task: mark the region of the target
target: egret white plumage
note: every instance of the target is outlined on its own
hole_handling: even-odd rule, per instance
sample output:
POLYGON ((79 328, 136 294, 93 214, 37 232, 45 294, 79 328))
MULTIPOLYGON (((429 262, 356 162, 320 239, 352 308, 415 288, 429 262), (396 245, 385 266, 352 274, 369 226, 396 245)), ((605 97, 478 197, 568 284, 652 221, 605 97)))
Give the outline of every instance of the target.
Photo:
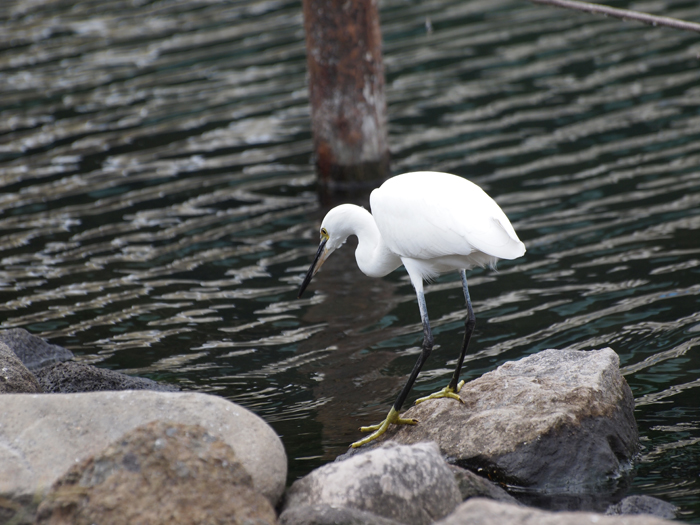
POLYGON ((475 324, 475 318, 468 290, 466 271, 476 266, 494 266, 499 259, 514 259, 525 254, 525 246, 519 239, 507 217, 495 201, 477 185, 459 176, 436 172, 414 172, 393 177, 372 192, 370 198, 371 213, 361 207, 349 204, 340 205, 327 212, 320 229, 321 242, 315 258, 300 288, 299 298, 330 254, 343 245, 350 235, 357 236, 356 262, 361 271, 371 277, 383 277, 403 264, 416 291, 424 335, 421 354, 406 383, 389 413, 381 424, 360 428, 373 434, 351 445, 356 448, 382 435, 390 424, 416 424, 417 420, 398 417, 399 413, 422 367, 432 351, 433 342, 424 293, 423 283, 441 274, 452 271, 460 271, 467 309, 466 328, 461 350, 452 379, 444 389, 416 401, 445 397, 461 400, 458 393, 464 383, 458 379, 475 324))

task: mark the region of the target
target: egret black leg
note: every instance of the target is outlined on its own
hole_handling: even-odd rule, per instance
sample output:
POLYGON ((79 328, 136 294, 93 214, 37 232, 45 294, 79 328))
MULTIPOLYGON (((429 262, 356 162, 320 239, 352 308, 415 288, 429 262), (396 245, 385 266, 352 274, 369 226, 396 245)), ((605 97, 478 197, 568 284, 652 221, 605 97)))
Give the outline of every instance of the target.
POLYGON ((476 321, 471 302, 467 283, 466 270, 460 270, 462 285, 468 312, 465 322, 465 333, 459 358, 451 380, 448 386, 439 391, 427 396, 417 399, 416 404, 429 400, 448 397, 463 402, 458 394, 464 382, 460 382, 459 378, 468 347, 475 325, 476 321))
POLYGON ((474 330, 476 321, 475 315, 473 311, 472 304, 470 298, 465 270, 461 270, 460 272, 464 294, 468 312, 465 321, 465 332, 461 352, 452 378, 447 388, 450 388, 457 393, 462 386, 459 382, 459 378, 470 340, 474 330))
POLYGON ((423 326, 424 337, 420 355, 406 383, 389 413, 383 422, 379 424, 359 428, 364 432, 372 432, 372 434, 363 439, 351 444, 354 449, 375 439, 384 433, 390 424, 417 424, 418 420, 407 418, 403 418, 399 417, 399 412, 412 388, 424 364, 428 358, 433 348, 433 339, 429 322, 424 294, 421 286, 416 289, 420 313, 423 326))
POLYGON ((428 317, 425 299, 422 291, 417 294, 420 313, 423 326, 424 337, 420 355, 411 373, 407 382, 398 397, 394 405, 394 409, 398 412, 402 407, 416 380, 418 375, 426 361, 430 355, 434 344, 428 317))

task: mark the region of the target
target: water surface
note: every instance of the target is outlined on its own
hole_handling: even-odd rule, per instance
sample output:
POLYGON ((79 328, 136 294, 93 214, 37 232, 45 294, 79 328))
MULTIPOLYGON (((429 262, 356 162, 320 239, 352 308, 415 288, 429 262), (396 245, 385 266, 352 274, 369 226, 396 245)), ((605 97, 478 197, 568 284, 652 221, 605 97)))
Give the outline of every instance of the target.
MULTIPOLYGON (((332 256, 301 301, 295 294, 315 250, 324 210, 318 204, 313 174, 301 7, 290 1, 129 1, 9 0, 0 4, 0 327, 21 327, 74 351, 82 361, 219 395, 243 405, 265 418, 282 437, 290 460, 290 481, 333 458, 359 437, 357 427, 383 418, 416 359, 422 336, 414 293, 402 269, 383 279, 368 279, 357 270, 350 247, 332 256)), ((393 166, 395 173, 423 169, 449 171, 469 178, 487 190, 507 213, 528 250, 523 258, 469 273, 478 326, 463 376, 471 380, 503 363, 548 348, 615 349, 634 395, 643 448, 630 492, 660 497, 681 507, 681 520, 700 523, 700 168, 700 42, 695 34, 578 14, 517 1, 385 0, 381 6, 393 166)), ((457 356, 465 312, 458 277, 446 276, 426 287, 437 347, 408 400, 445 386, 457 356)), ((698 22, 700 8, 695 2, 614 3, 698 22)))

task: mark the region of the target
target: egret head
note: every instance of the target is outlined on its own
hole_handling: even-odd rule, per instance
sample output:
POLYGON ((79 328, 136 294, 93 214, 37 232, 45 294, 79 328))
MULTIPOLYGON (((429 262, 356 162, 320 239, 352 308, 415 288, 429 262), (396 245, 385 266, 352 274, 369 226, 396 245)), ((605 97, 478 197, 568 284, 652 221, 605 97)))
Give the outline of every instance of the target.
POLYGON ((349 235, 353 233, 349 227, 349 223, 347 215, 351 212, 349 207, 353 205, 340 205, 330 210, 325 217, 320 228, 320 243, 318 250, 314 259, 301 286, 298 297, 301 297, 307 286, 331 253, 344 244, 349 235))

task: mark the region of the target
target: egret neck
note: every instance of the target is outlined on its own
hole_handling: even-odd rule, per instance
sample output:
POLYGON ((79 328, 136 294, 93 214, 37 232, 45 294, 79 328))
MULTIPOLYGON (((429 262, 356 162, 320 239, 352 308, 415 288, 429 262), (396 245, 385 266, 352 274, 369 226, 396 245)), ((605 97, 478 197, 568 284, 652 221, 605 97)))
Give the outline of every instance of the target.
POLYGON ((356 261, 360 270, 366 275, 372 277, 384 277, 402 265, 401 259, 387 248, 372 216, 366 209, 355 205, 345 204, 332 209, 324 223, 332 237, 342 238, 342 242, 337 246, 330 246, 329 250, 334 250, 344 243, 350 235, 355 235, 358 239, 358 245, 355 253, 356 261), (334 212, 333 216, 329 215, 334 212))

